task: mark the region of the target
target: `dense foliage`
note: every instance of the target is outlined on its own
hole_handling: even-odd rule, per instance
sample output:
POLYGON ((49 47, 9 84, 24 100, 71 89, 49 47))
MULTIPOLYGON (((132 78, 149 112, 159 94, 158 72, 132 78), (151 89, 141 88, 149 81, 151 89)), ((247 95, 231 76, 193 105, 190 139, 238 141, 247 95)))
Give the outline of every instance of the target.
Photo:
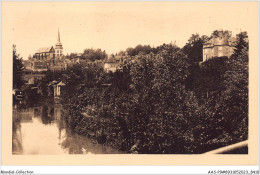
POLYGON ((187 53, 188 58, 193 62, 198 62, 202 61, 203 44, 209 40, 211 38, 205 35, 202 35, 201 37, 197 34, 192 34, 192 35, 186 44, 183 48, 183 51, 186 55, 187 53))
POLYGON ((93 61, 98 60, 104 60, 107 56, 106 52, 101 50, 102 49, 94 49, 90 48, 92 49, 85 49, 83 53, 80 57, 81 59, 93 61))
POLYGON ((106 73, 102 66, 94 63, 83 66, 79 64, 69 68, 60 75, 46 75, 44 81, 61 80, 67 85, 63 88, 62 102, 66 111, 65 120, 72 129, 79 134, 91 138, 93 142, 108 145, 120 150, 135 153, 152 153, 156 154, 167 153, 179 154, 190 153, 202 153, 214 149, 248 139, 248 42, 247 35, 244 31, 238 35, 235 52, 229 59, 225 57, 211 59, 200 64, 196 63, 201 51, 197 52, 202 45, 208 38, 204 36, 193 35, 186 46, 181 49, 171 44, 165 44, 147 52, 139 52, 135 54, 135 58, 139 62, 130 62, 124 65, 122 69, 113 73, 106 73))
POLYGON ((152 47, 151 49, 150 45, 139 45, 141 44, 138 45, 134 48, 131 47, 127 48, 125 52, 123 51, 119 52, 119 55, 125 55, 126 53, 130 56, 134 56, 137 55, 142 52, 143 53, 147 54, 151 52, 152 51, 152 47))

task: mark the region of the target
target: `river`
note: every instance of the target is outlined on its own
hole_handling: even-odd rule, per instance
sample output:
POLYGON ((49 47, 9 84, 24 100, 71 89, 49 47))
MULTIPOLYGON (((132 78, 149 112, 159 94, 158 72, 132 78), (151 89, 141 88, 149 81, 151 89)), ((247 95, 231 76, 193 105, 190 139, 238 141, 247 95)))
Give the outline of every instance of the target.
POLYGON ((64 116, 63 109, 61 104, 48 103, 42 104, 34 104, 33 106, 23 105, 18 103, 13 106, 13 127, 12 150, 13 154, 36 155, 48 155, 71 154, 116 154, 121 152, 115 150, 110 147, 99 144, 95 144, 89 139, 85 137, 78 135, 71 130, 66 124, 64 120, 64 116))

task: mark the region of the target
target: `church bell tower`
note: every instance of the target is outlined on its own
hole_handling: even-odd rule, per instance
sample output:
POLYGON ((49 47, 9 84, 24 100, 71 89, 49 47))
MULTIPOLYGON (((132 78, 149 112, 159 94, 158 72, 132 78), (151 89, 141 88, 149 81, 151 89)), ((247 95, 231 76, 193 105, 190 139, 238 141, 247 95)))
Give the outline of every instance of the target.
POLYGON ((55 58, 60 58, 63 54, 63 47, 60 41, 60 33, 58 28, 58 35, 57 42, 55 46, 55 58))

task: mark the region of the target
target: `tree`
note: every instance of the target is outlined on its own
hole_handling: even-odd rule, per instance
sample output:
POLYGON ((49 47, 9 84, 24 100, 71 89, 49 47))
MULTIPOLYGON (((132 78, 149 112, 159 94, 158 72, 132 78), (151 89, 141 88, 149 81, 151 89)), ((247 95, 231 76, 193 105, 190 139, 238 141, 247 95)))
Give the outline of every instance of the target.
MULTIPOLYGON (((200 64, 192 63, 201 56, 203 43, 207 41, 209 37, 196 34, 190 38, 189 42, 183 49, 171 44, 164 44, 150 51, 149 47, 139 45, 134 48, 128 48, 129 55, 135 55, 136 62, 128 62, 121 70, 114 73, 106 73, 100 65, 88 64, 87 66, 77 65, 66 70, 62 77, 63 82, 67 85, 64 89, 65 95, 65 108, 68 108, 69 114, 65 118, 76 133, 87 136, 99 143, 105 144, 124 151, 143 153, 201 153, 247 139, 248 135, 248 47, 246 34, 238 35, 238 40, 235 52, 231 58, 224 57, 214 58, 200 64)), ((222 35, 230 35, 226 31, 222 35)), ((120 52, 123 56, 126 52, 120 52)), ((86 55, 92 53, 87 51, 86 55)))
POLYGON ((192 92, 186 90, 185 85, 186 78, 188 77, 189 71, 188 72, 189 65, 188 58, 178 47, 166 44, 157 48, 156 54, 151 53, 146 55, 138 55, 141 64, 136 64, 131 67, 131 73, 132 83, 130 86, 133 90, 133 101, 132 108, 133 110, 131 116, 133 116, 134 126, 133 131, 134 143, 139 143, 137 147, 137 151, 143 153, 192 153, 194 149, 193 146, 193 128, 194 128, 197 115, 196 109, 198 106, 196 99, 192 92))
POLYGON ((230 58, 214 58, 202 64, 199 69, 199 73, 196 77, 197 85, 195 92, 197 96, 201 96, 201 103, 199 123, 195 133, 195 137, 198 142, 201 143, 199 152, 204 152, 221 147, 236 143, 248 139, 248 42, 246 32, 242 32, 237 35, 237 42, 235 52, 230 58), (200 94, 208 94, 203 96, 197 95, 200 94))
POLYGON ((211 36, 211 38, 224 37, 230 38, 231 36, 231 32, 227 30, 223 31, 224 30, 217 30, 213 31, 213 32, 211 36))
MULTIPOLYGON (((248 37, 247 32, 239 32, 241 33, 237 34, 236 39, 236 43, 234 53, 232 56, 234 58, 239 58, 239 55, 244 54, 241 52, 245 51, 248 52, 249 46, 248 37)), ((248 60, 244 60, 247 61, 248 63, 248 60)))
POLYGON ((68 55, 67 53, 66 58, 71 60, 77 58, 78 54, 76 53, 71 53, 68 55))
POLYGON ((117 54, 120 56, 125 56, 126 54, 126 52, 122 50, 117 54))
POLYGON ((85 49, 83 53, 80 57, 81 59, 88 60, 92 61, 92 62, 96 60, 105 60, 103 59, 107 58, 107 56, 106 52, 101 50, 102 49, 94 49, 90 48, 92 49, 85 49))
POLYGON ((152 47, 151 49, 150 45, 139 45, 141 44, 137 45, 135 48, 131 48, 131 47, 126 49, 126 53, 127 51, 128 55, 133 56, 137 55, 142 52, 143 53, 148 54, 152 51, 152 47))
POLYGON ((16 45, 13 45, 13 89, 17 89, 21 88, 21 87, 24 83, 24 81, 22 77, 23 75, 23 67, 22 58, 19 58, 19 54, 17 54, 16 49, 16 45))
POLYGON ((200 37, 199 34, 192 34, 192 35, 189 39, 187 44, 183 47, 183 52, 187 55, 191 62, 198 62, 202 61, 203 57, 202 55, 203 49, 203 44, 209 40, 209 37, 205 35, 204 35, 200 37))
POLYGON ((200 39, 199 34, 195 33, 197 34, 192 34, 192 36, 188 39, 188 43, 192 44, 195 43, 200 39))
POLYGON ((231 143, 243 141, 248 139, 248 69, 248 37, 246 32, 242 32, 237 35, 237 43, 235 47, 236 48, 234 53, 231 57, 227 62, 228 67, 228 71, 226 71, 223 78, 224 82, 223 83, 223 87, 224 91, 221 95, 219 105, 218 107, 220 111, 218 115, 225 118, 225 122, 224 126, 226 135, 222 138, 231 142, 231 143))

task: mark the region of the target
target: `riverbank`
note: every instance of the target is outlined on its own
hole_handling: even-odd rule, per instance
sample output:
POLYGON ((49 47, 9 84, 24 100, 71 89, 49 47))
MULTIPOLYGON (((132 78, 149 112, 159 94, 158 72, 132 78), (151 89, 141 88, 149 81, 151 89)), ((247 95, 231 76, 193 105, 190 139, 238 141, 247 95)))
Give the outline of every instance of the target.
POLYGON ((70 127, 68 127, 64 119, 66 118, 64 110, 62 105, 53 103, 48 100, 44 102, 44 99, 41 103, 31 106, 24 103, 14 105, 13 112, 13 126, 12 149, 12 153, 15 155, 22 155, 20 154, 29 155, 48 155, 71 154, 118 154, 122 152, 107 146, 93 142, 93 140, 87 137, 82 136, 73 131, 70 127))

